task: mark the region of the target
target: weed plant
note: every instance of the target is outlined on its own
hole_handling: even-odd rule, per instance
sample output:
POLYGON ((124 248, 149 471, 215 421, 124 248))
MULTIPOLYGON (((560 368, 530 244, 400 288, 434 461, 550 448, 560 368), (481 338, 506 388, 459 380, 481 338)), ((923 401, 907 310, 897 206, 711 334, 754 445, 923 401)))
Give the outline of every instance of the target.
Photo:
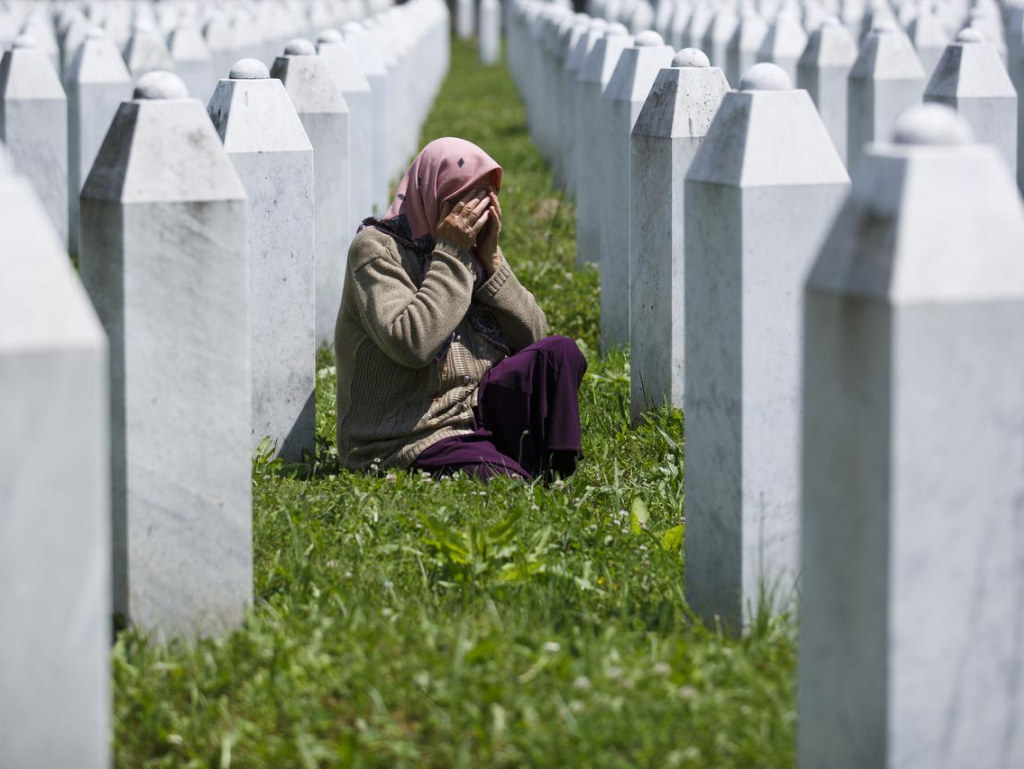
POLYGON ((334 439, 335 369, 328 353, 320 356, 318 378, 319 457, 308 465, 287 466, 262 451, 254 463, 255 605, 242 629, 222 638, 160 647, 130 629, 119 634, 113 652, 116 763, 122 767, 658 767, 780 767, 793 765, 794 635, 790 621, 763 617, 743 639, 728 638, 694 620, 683 599, 683 426, 681 414, 668 408, 651 413, 636 427, 630 426, 628 355, 597 356, 598 284, 596 270, 576 267, 573 207, 551 188, 548 169, 526 136, 524 109, 505 70, 478 65, 471 46, 455 43, 450 75, 425 127, 423 140, 454 134, 479 143, 503 165, 504 248, 513 267, 546 310, 551 331, 576 338, 591 361, 580 397, 586 456, 575 476, 547 488, 501 478, 487 485, 461 476, 443 482, 399 471, 360 476, 338 470, 334 439))

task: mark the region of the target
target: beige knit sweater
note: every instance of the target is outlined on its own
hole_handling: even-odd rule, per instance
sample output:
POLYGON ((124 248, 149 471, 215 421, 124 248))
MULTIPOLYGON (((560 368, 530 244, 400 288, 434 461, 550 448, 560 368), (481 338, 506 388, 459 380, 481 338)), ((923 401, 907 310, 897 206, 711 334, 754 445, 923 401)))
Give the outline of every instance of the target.
POLYGON ((446 437, 472 432, 477 385, 484 374, 506 354, 475 329, 467 316, 472 297, 490 310, 512 352, 543 338, 547 320, 532 295, 518 281, 504 259, 493 275, 475 291, 471 254, 445 241, 436 245, 425 277, 418 254, 387 234, 368 226, 355 237, 349 252, 343 296, 336 326, 335 343, 338 371, 338 408, 337 441, 342 466, 361 471, 376 463, 383 467, 408 467, 425 448, 446 437), (434 359, 450 339, 450 346, 440 362, 434 359))

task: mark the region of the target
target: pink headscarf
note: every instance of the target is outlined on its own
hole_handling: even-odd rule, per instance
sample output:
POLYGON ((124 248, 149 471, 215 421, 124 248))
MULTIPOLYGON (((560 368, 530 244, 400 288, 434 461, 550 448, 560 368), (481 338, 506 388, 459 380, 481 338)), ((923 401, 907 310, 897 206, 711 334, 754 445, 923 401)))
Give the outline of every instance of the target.
POLYGON ((384 218, 391 219, 401 214, 406 216, 414 238, 434 234, 442 204, 449 200, 456 200, 479 184, 491 184, 500 191, 502 167, 475 144, 460 138, 444 137, 428 143, 412 163, 399 185, 396 195, 384 218), (492 179, 484 180, 490 174, 492 179))

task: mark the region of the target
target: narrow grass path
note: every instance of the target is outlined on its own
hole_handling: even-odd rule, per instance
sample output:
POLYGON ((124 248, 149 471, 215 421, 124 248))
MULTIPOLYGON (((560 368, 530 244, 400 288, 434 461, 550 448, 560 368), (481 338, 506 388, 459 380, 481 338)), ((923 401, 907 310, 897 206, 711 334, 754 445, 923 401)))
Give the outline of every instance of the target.
POLYGON ((505 69, 480 67, 470 47, 456 43, 451 72, 422 138, 456 134, 479 143, 504 166, 505 249, 512 265, 546 310, 552 331, 578 338, 592 361, 581 395, 587 457, 564 487, 547 489, 501 479, 486 486, 464 478, 442 482, 404 473, 369 478, 338 471, 333 447, 335 378, 331 360, 322 359, 318 383, 320 458, 314 469, 261 460, 254 464, 255 606, 243 630, 221 639, 159 649, 131 631, 121 633, 113 651, 116 758, 120 767, 630 767, 783 767, 793 765, 794 642, 791 623, 765 619, 743 640, 726 639, 691 620, 682 595, 682 420, 668 409, 632 429, 628 417, 628 362, 622 354, 597 358, 597 275, 575 267, 573 211, 551 190, 547 169, 525 133, 524 111, 505 69))

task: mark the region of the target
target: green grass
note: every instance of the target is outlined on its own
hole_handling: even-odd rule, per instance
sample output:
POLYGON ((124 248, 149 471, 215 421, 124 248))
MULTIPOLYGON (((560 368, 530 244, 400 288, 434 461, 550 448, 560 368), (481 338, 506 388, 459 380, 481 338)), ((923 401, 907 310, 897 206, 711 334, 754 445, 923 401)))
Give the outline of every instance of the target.
POLYGON ((683 430, 681 414, 665 409, 632 429, 628 411, 629 367, 625 354, 596 357, 598 286, 595 270, 575 268, 573 210, 550 187, 547 168, 525 134, 523 108, 505 71, 480 67, 471 48, 456 44, 449 79, 425 128, 423 141, 442 135, 459 135, 479 143, 504 166, 505 252, 547 312, 552 332, 578 338, 592 362, 580 392, 586 459, 564 486, 545 488, 503 479, 487 485, 462 477, 440 482, 403 472, 375 478, 338 472, 334 442, 334 373, 331 359, 322 356, 318 384, 320 454, 315 468, 291 467, 260 457, 254 465, 255 606, 242 630, 220 639, 160 648, 132 631, 121 632, 113 652, 116 759, 120 767, 715 767, 780 767, 793 765, 794 695, 794 629, 788 621, 768 618, 741 639, 727 638, 693 620, 682 596, 683 430))

